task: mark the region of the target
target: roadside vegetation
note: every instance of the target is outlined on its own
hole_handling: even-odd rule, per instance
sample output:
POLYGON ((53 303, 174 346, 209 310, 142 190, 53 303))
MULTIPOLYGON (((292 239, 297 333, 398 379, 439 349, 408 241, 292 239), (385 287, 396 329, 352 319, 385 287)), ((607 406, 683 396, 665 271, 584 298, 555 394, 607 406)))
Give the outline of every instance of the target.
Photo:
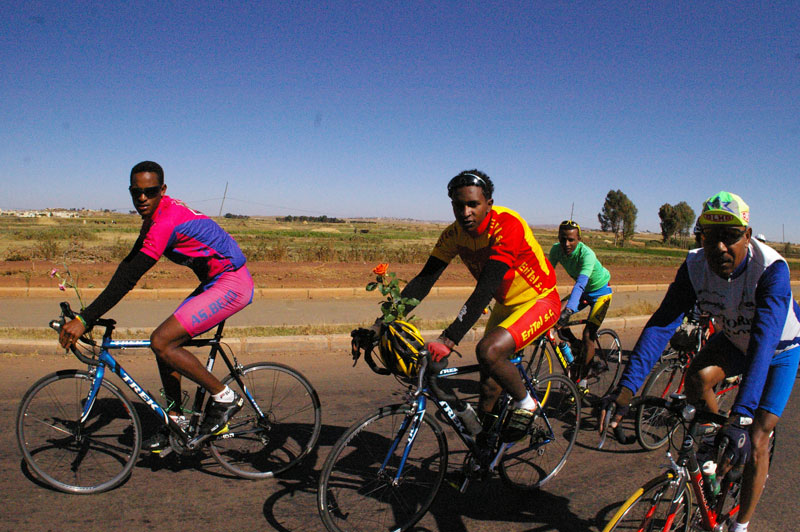
MULTIPOLYGON (((405 264, 423 264, 446 223, 439 223, 386 219, 375 220, 355 219, 329 221, 325 222, 271 217, 224 217, 216 220, 239 242, 249 261, 292 262, 387 262, 405 264)), ((27 218, 0 216, 0 261, 50 261, 58 263, 80 263, 117 262, 129 252, 138 235, 141 221, 137 215, 86 211, 80 218, 64 219, 47 217, 27 218)), ((583 241, 593 249, 604 264, 645 266, 652 265, 679 265, 691 243, 689 239, 670 238, 667 242, 657 233, 637 233, 621 242, 613 231, 606 232, 583 229, 583 241)), ((790 262, 792 270, 800 266, 800 247, 790 244, 772 243, 790 262)), ((548 228, 534 228, 534 233, 546 252, 557 239, 557 227, 548 228)))

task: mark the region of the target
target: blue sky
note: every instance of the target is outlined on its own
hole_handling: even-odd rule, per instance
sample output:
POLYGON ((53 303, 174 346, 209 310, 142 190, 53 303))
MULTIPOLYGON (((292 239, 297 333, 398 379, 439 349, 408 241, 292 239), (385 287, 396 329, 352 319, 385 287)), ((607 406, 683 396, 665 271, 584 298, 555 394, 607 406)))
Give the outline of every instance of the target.
POLYGON ((800 241, 800 10, 795 2, 446 2, 142 2, 5 2, 0 30, 0 160, 5 193, 0 198, 0 208, 74 207, 131 209, 126 189, 130 166, 143 159, 157 160, 165 169, 169 193, 214 216, 228 182, 224 212, 257 215, 316 214, 345 217, 386 216, 438 220, 453 218, 444 185, 462 169, 479 168, 496 180, 495 202, 519 211, 532 225, 554 224, 571 214, 586 227, 598 227, 597 215, 609 190, 622 189, 639 209, 637 229, 659 231, 658 206, 686 201, 698 212, 704 198, 722 189, 740 194, 751 206, 753 228, 773 240, 800 241))

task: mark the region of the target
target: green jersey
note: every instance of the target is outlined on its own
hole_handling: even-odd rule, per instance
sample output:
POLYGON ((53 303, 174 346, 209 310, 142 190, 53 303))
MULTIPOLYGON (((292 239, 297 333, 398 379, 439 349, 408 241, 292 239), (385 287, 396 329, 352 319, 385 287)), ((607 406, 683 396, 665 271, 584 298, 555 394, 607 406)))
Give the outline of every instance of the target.
POLYGON ((585 275, 588 279, 585 289, 585 293, 589 294, 607 285, 610 279, 610 272, 600 263, 592 249, 587 246, 582 242, 579 242, 572 254, 568 255, 565 254, 562 246, 557 242, 552 247, 549 254, 549 259, 554 268, 559 262, 574 281, 581 275, 585 275))

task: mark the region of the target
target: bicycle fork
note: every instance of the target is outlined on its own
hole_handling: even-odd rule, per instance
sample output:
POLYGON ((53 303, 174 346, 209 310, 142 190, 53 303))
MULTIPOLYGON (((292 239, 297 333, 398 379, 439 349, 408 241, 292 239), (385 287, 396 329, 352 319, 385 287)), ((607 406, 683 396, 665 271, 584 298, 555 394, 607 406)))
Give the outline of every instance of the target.
POLYGON ((415 403, 415 411, 413 415, 407 415, 402 422, 378 472, 379 477, 385 477, 385 472, 389 462, 394 453, 397 449, 402 439, 407 430, 408 432, 402 455, 395 476, 391 479, 390 483, 393 487, 397 487, 401 482, 405 466, 416 436, 422 422, 426 406, 426 400, 424 396, 419 396, 415 403))

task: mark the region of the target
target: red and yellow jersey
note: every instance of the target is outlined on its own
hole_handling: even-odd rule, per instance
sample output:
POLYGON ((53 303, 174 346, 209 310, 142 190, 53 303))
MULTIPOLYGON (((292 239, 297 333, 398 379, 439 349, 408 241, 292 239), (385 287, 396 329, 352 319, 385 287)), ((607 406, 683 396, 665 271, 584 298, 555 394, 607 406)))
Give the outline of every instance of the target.
POLYGON ((479 279, 481 273, 488 260, 496 260, 508 265, 510 269, 505 275, 502 283, 494 295, 495 300, 505 305, 510 306, 541 298, 555 289, 556 279, 554 270, 525 220, 517 212, 495 205, 478 228, 479 236, 474 237, 469 234, 456 222, 447 227, 442 233, 431 255, 449 264, 456 255, 460 257, 475 279, 479 279))

